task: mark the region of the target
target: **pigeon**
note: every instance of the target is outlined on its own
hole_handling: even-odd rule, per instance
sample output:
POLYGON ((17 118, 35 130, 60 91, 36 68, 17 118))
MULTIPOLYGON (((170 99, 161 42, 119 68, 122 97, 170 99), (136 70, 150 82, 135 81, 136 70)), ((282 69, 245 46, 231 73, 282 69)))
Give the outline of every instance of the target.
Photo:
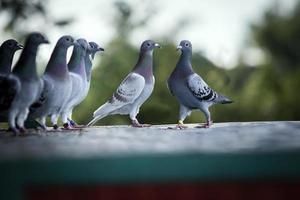
POLYGON ((14 55, 16 51, 22 49, 23 47, 22 45, 18 44, 18 42, 12 39, 9 39, 2 43, 0 47, 0 121, 2 122, 7 121, 8 108, 10 108, 12 102, 15 95, 20 89, 21 87, 20 82, 16 77, 11 75, 11 68, 14 55))
MULTIPOLYGON (((84 56, 85 64, 84 62, 86 75, 85 78, 85 86, 82 92, 81 91, 82 97, 79 103, 78 104, 82 102, 86 97, 90 88, 91 77, 92 67, 92 61, 94 58, 95 54, 99 51, 104 51, 104 49, 100 47, 99 46, 97 43, 93 42, 89 42, 87 48, 85 58, 84 56)), ((68 118, 69 124, 73 127, 80 127, 72 118, 72 113, 70 114, 68 118)))
POLYGON ((92 60, 93 60, 96 53, 100 51, 104 51, 104 49, 100 47, 99 46, 97 43, 93 42, 89 42, 89 45, 87 50, 87 54, 85 58, 85 62, 86 74, 88 84, 87 91, 89 90, 91 77, 92 65, 92 60))
POLYGON ((51 122, 54 129, 58 129, 57 121, 61 114, 63 123, 67 123, 67 117, 66 113, 61 113, 64 107, 68 101, 72 91, 72 83, 70 77, 66 59, 67 53, 68 48, 74 44, 74 40, 72 36, 67 35, 61 37, 57 42, 49 61, 46 67, 45 72, 42 78, 44 82, 44 88, 39 98, 30 108, 30 118, 34 119, 39 118, 42 126, 46 131, 46 117, 51 115, 51 122))
POLYGON ((22 49, 23 47, 22 45, 18 44, 18 42, 16 40, 10 39, 2 43, 2 44, 0 47, 0 75, 3 76, 7 75, 11 73, 11 68, 14 55, 16 51, 22 49))
MULTIPOLYGON (((87 80, 85 68, 85 61, 86 53, 88 46, 88 42, 84 39, 79 39, 75 41, 72 55, 68 64, 69 73, 71 78, 72 84, 72 91, 68 101, 64 108, 63 107, 63 112, 67 113, 68 119, 72 121, 72 112, 73 108, 77 105, 84 99, 86 95, 84 93, 87 84, 87 80)), ((70 129, 72 125, 68 123, 63 124, 63 125, 65 129, 70 129)))
POLYGON ((210 112, 209 107, 217 103, 226 104, 232 103, 233 101, 223 95, 219 94, 209 87, 205 81, 197 74, 193 70, 191 62, 192 54, 192 46, 191 42, 187 40, 182 40, 176 50, 181 50, 181 55, 177 64, 167 81, 168 87, 172 95, 176 97, 180 104, 179 119, 178 124, 176 128, 183 129, 181 128, 186 128, 183 124, 183 122, 188 115, 190 115, 193 109, 197 109, 201 110, 204 114, 206 118, 206 123, 202 126, 198 126, 201 127, 208 128, 212 124, 210 112))
POLYGON ((15 133, 21 132, 25 132, 24 123, 27 118, 29 112, 29 108, 31 104, 35 102, 39 96, 41 92, 43 87, 43 83, 39 76, 37 72, 36 61, 37 51, 40 44, 49 43, 47 39, 40 32, 34 32, 29 34, 26 40, 24 49, 21 54, 21 55, 12 72, 12 75, 19 79, 21 86, 21 91, 17 92, 12 102, 10 107, 8 116, 9 126, 11 130, 15 133))
POLYGON ((155 48, 160 48, 160 45, 151 40, 147 40, 142 43, 140 50, 139 58, 134 68, 121 83, 110 99, 104 104, 95 111, 93 115, 93 120, 89 122, 87 126, 91 126, 92 125, 102 118, 108 115, 118 114, 125 115, 129 115, 132 122, 132 127, 145 127, 150 125, 140 124, 136 118, 139 111, 140 106, 148 99, 152 92, 154 87, 155 80, 153 74, 153 52, 155 48))

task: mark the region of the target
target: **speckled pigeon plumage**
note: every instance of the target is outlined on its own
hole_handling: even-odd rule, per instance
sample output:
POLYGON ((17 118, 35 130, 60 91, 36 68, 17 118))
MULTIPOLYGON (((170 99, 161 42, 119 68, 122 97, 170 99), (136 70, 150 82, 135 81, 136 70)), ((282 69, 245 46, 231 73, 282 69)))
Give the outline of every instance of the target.
POLYGON ((202 127, 209 127, 212 123, 210 114, 209 107, 215 104, 219 103, 223 104, 232 103, 232 101, 223 95, 219 94, 209 87, 205 81, 197 74, 193 70, 191 62, 192 54, 192 46, 191 41, 183 40, 178 47, 182 52, 178 62, 174 70, 171 74, 167 81, 170 92, 176 97, 180 104, 179 119, 178 128, 184 128, 183 123, 184 119, 189 115, 193 109, 198 109, 202 111, 205 115, 206 119, 206 124, 202 127))
POLYGON ((57 42, 55 47, 52 53, 49 61, 46 67, 45 72, 42 78, 44 82, 44 88, 40 96, 39 100, 32 105, 30 109, 30 117, 35 119, 36 118, 40 118, 42 126, 46 129, 46 117, 51 115, 51 121, 53 128, 58 129, 57 120, 61 114, 63 123, 67 123, 67 113, 62 112, 62 109, 67 103, 72 91, 72 83, 70 77, 66 59, 67 53, 68 48, 74 44, 74 40, 73 37, 67 35, 61 37, 57 42))
POLYGON ((24 49, 22 52, 20 57, 13 70, 12 75, 19 79, 21 86, 21 88, 14 98, 10 107, 8 117, 10 129, 16 133, 20 131, 25 132, 24 123, 27 118, 29 112, 29 108, 31 104, 37 100, 41 92, 43 87, 43 83, 39 76, 38 77, 36 62, 37 51, 40 44, 49 43, 47 39, 41 33, 35 32, 28 35, 26 40, 24 49))
POLYGON ((103 105, 97 109, 94 113, 94 119, 88 123, 88 127, 92 125, 102 118, 108 115, 118 114, 125 115, 129 115, 133 126, 138 127, 148 126, 139 123, 136 117, 139 112, 140 107, 149 97, 153 91, 154 85, 155 80, 153 74, 153 50, 158 47, 160 47, 158 44, 151 40, 147 40, 142 43, 140 50, 140 53, 138 61, 134 68, 121 83, 110 99, 103 105))

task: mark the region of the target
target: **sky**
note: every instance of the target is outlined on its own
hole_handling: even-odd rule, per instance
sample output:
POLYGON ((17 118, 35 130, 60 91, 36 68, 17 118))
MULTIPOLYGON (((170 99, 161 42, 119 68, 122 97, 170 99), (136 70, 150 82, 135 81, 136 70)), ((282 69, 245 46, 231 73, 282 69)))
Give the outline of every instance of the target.
MULTIPOLYGON (((134 7, 134 20, 139 20, 147 10, 151 9, 153 13, 145 26, 134 31, 131 38, 131 43, 139 48, 142 41, 146 39, 161 38, 166 38, 170 37, 175 43, 179 43, 180 40, 187 39, 191 41, 194 49, 200 51, 216 64, 222 67, 229 68, 234 67, 237 63, 239 56, 242 54, 246 62, 250 65, 256 65, 263 61, 264 57, 262 51, 251 44, 250 37, 250 30, 249 25, 260 21, 265 11, 278 1, 282 13, 288 13, 294 6, 296 0, 253 0, 249 1, 237 0, 157 0, 153 1, 147 0, 128 0, 127 2, 134 7), (184 26, 177 27, 178 22, 182 21, 184 18, 189 22, 184 26)), ((63 28, 49 27, 39 27, 40 31, 45 32, 51 41, 56 41, 62 34, 70 34, 77 38, 85 38, 89 41, 95 41, 108 50, 108 42, 119 33, 115 32, 113 21, 116 11, 114 7, 114 1, 104 0, 49 0, 49 10, 51 18, 55 19, 66 18, 70 18, 74 19, 73 23, 63 28)), ((52 42, 51 47, 41 47, 42 55, 47 58, 50 54, 56 42, 52 42)), ((165 41, 157 41, 163 46, 165 41)), ((31 23, 33 30, 36 23, 31 23)))

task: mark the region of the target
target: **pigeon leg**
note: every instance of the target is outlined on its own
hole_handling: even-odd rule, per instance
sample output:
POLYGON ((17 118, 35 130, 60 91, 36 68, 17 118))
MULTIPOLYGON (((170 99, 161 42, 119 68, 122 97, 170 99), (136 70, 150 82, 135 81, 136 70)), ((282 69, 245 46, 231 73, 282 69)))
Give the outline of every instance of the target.
POLYGON ((58 115, 54 114, 52 114, 51 117, 51 122, 53 126, 53 127, 56 131, 58 128, 57 122, 58 120, 58 115))
POLYGON ((68 116, 67 120, 69 124, 70 127, 71 125, 71 127, 80 129, 84 127, 85 126, 79 125, 73 120, 72 119, 72 110, 68 116))
POLYGON ((208 128, 212 125, 213 121, 212 123, 210 112, 208 108, 206 108, 202 110, 204 113, 206 118, 206 122, 203 126, 203 124, 195 127, 196 128, 208 128))
POLYGON ((132 126, 135 127, 141 128, 144 127, 149 127, 152 125, 148 124, 140 124, 136 118, 136 117, 139 112, 139 108, 137 105, 132 111, 130 114, 130 118, 132 121, 132 126))
POLYGON ((29 111, 29 110, 27 107, 25 110, 18 115, 17 120, 17 126, 18 126, 21 133, 26 133, 27 131, 25 127, 24 128, 24 123, 28 115, 29 111))
POLYGON ((17 111, 15 110, 11 110, 9 113, 8 122, 9 120, 9 130, 13 132, 15 135, 15 136, 20 133, 16 126, 15 119, 16 119, 17 111))
POLYGON ((187 129, 188 127, 184 125, 183 120, 179 120, 177 125, 176 125, 175 129, 187 129))
POLYGON ((77 126, 77 123, 76 122, 72 120, 72 111, 70 111, 68 115, 67 122, 68 120, 69 125, 73 127, 77 126))
POLYGON ((179 120, 177 125, 174 128, 170 127, 168 128, 171 129, 185 129, 189 127, 185 126, 184 125, 183 120, 184 122, 185 118, 191 114, 191 110, 185 106, 181 104, 180 105, 179 116, 179 120))
POLYGON ((41 126, 44 131, 47 131, 46 122, 46 117, 44 116, 40 118, 41 126))
POLYGON ((64 111, 61 115, 61 117, 63 124, 63 129, 68 130, 73 128, 69 125, 67 118, 68 114, 65 112, 64 111))

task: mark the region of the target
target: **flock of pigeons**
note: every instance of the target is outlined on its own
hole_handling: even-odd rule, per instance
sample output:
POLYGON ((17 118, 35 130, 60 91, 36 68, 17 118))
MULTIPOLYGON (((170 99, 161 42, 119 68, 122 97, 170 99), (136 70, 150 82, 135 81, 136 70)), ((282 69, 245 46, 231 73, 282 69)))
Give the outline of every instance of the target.
POLYGON ((47 130, 46 123, 46 117, 50 116, 54 130, 58 128, 57 121, 60 116, 65 129, 76 128, 77 124, 72 119, 72 112, 73 108, 84 100, 88 93, 90 85, 92 65, 92 61, 97 51, 105 51, 94 42, 88 42, 84 39, 79 39, 75 41, 70 35, 63 36, 58 40, 42 77, 38 77, 36 62, 36 58, 39 45, 49 43, 46 37, 42 33, 34 32, 27 36, 24 47, 11 39, 6 41, 1 45, 0 50, 0 117, 1 121, 8 121, 9 127, 14 133, 25 132, 27 127, 31 125, 36 126, 35 123, 44 130, 47 130), (19 59, 11 71, 11 67, 14 54, 18 49, 23 49, 19 59), (66 62, 67 51, 70 46, 74 47, 69 63, 66 62))
MULTIPOLYGON (((96 52, 105 51, 94 42, 88 42, 84 39, 79 39, 75 40, 70 35, 63 36, 58 40, 42 77, 38 76, 36 64, 36 57, 39 44, 49 43, 45 36, 37 31, 28 35, 24 47, 16 41, 11 39, 3 42, 0 48, 0 121, 8 121, 9 125, 9 129, 15 133, 26 132, 26 127, 34 126, 38 126, 47 131, 46 122, 46 118, 49 116, 54 129, 58 129, 58 118, 61 117, 64 129, 73 129, 82 128, 72 118, 72 112, 74 108, 84 100, 88 93, 90 87, 92 64, 96 52), (20 57, 13 69, 11 67, 14 54, 18 49, 23 49, 20 57), (70 60, 67 64, 67 51, 70 46, 74 46, 70 60)), ((145 124, 140 124, 136 117, 142 104, 149 98, 153 90, 155 81, 153 73, 153 52, 155 48, 160 48, 160 45, 151 40, 146 40, 141 45, 139 57, 137 63, 133 69, 121 83, 110 99, 95 111, 93 120, 86 126, 91 126, 99 120, 106 116, 116 114, 129 115, 134 127, 146 127, 151 125, 145 124)), ((209 110, 210 106, 217 103, 232 103, 232 101, 223 95, 217 93, 208 86, 200 76, 193 71, 191 63, 192 51, 192 44, 184 39, 176 49, 182 52, 178 62, 167 82, 168 87, 172 94, 180 102, 179 120, 178 124, 175 128, 186 128, 183 122, 193 109, 199 109, 205 114, 206 122, 202 127, 209 127, 212 123, 209 110)))

